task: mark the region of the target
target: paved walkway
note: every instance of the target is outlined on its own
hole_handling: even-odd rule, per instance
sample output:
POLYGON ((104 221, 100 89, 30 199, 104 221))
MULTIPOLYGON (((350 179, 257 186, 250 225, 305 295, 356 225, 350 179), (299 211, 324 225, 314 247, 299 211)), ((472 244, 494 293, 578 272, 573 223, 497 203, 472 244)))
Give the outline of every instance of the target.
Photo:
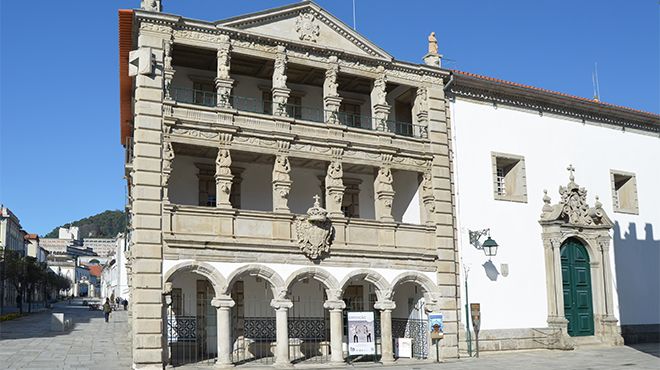
MULTIPOLYGON (((113 312, 109 323, 104 323, 102 311, 90 311, 77 300, 72 305, 56 304, 52 312, 62 312, 73 321, 73 328, 66 333, 50 332, 50 312, 39 313, 0 324, 0 369, 131 369, 130 341, 127 322, 127 313, 123 311, 113 312)), ((451 359, 439 364, 400 360, 393 366, 384 366, 373 364, 359 364, 343 366, 343 370, 352 368, 406 370, 448 369, 455 370, 505 370, 550 369, 554 370, 585 369, 596 370, 633 369, 660 370, 660 343, 610 348, 596 347, 579 349, 572 351, 551 351, 545 350, 490 353, 485 353, 479 358, 451 359)), ((184 369, 211 369, 212 367, 183 366, 184 369)), ((239 366, 236 370, 247 370, 250 366, 239 366)), ((310 369, 315 367, 295 366, 304 369, 310 369)))
POLYGON ((69 305, 62 303, 57 303, 52 311, 38 313, 10 321, 0 323, 0 369, 131 369, 130 339, 126 311, 112 312, 109 324, 104 322, 102 311, 90 311, 87 306, 82 306, 82 299, 76 299, 69 305), (66 319, 72 320, 73 326, 68 332, 50 332, 51 312, 64 312, 66 319))

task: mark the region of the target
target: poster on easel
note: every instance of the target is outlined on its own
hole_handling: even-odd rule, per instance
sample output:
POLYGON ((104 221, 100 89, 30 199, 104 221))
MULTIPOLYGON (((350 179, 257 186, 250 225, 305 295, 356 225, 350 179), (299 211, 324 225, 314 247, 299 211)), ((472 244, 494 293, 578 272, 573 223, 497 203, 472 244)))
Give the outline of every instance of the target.
POLYGON ((431 339, 441 339, 444 337, 444 333, 443 314, 439 313, 432 313, 428 315, 429 320, 429 324, 431 339))
POLYGON ((357 355, 375 355, 375 341, 374 318, 374 312, 348 312, 348 353, 350 356, 357 355))

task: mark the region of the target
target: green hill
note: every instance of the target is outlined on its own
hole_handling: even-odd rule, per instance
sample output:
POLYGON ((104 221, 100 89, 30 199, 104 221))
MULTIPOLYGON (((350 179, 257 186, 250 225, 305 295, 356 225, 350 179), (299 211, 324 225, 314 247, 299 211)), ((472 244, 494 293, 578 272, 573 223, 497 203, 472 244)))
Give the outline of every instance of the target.
POLYGON ((77 226, 79 227, 79 236, 82 238, 113 238, 120 232, 125 232, 126 224, 126 216, 125 212, 117 210, 108 210, 101 213, 64 225, 56 227, 49 233, 43 236, 47 238, 57 238, 58 236, 60 227, 77 226))

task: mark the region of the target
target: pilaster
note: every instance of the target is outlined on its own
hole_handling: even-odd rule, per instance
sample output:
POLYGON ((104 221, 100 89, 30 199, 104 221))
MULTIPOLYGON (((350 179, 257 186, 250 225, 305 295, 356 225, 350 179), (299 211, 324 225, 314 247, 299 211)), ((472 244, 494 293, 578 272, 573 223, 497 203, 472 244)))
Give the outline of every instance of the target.
POLYGON ((273 106, 272 110, 274 115, 281 116, 287 116, 286 107, 291 90, 288 88, 286 83, 287 79, 286 71, 287 67, 287 59, 284 47, 279 45, 277 48, 277 54, 274 62, 274 66, 272 78, 272 94, 273 106))
POLYGON ((273 203, 273 208, 274 212, 278 212, 289 213, 290 211, 288 205, 288 198, 292 183, 290 179, 290 163, 288 157, 284 152, 276 156, 273 168, 272 177, 273 203))
POLYGON ((330 66, 326 72, 323 88, 323 96, 326 123, 331 124, 339 124, 338 115, 339 108, 341 104, 342 99, 338 93, 338 86, 337 79, 339 68, 336 55, 329 58, 330 66))
POLYGON ((234 80, 230 78, 230 61, 231 57, 230 50, 230 46, 228 36, 222 35, 222 41, 219 46, 216 54, 217 62, 217 71, 215 81, 214 79, 217 95, 217 107, 229 108, 231 107, 230 100, 231 93, 234 80))

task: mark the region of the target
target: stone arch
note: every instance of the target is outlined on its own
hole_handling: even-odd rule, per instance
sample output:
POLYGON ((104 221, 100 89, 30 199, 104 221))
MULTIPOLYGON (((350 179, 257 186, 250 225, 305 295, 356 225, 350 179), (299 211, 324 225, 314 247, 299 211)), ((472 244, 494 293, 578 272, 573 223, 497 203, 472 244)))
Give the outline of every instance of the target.
POLYGON ((377 272, 369 269, 359 269, 350 272, 341 282, 339 286, 340 286, 342 294, 350 281, 355 278, 361 278, 373 284, 377 287, 376 293, 379 301, 384 300, 390 300, 392 293, 392 288, 388 281, 381 275, 377 272))
POLYGON ((334 297, 339 299, 341 294, 339 282, 334 276, 324 269, 317 267, 305 267, 294 272, 289 276, 284 285, 285 289, 288 291, 294 283, 307 278, 311 278, 321 283, 325 286, 327 295, 329 299, 334 295, 339 295, 339 297, 334 297))
POLYGON ((407 271, 402 273, 395 277, 391 284, 393 292, 393 296, 396 292, 397 286, 406 283, 413 283, 419 285, 424 291, 427 296, 433 297, 439 294, 439 291, 436 284, 427 276, 419 272, 411 271, 407 271))
POLYGON ((257 264, 251 264, 240 267, 231 273, 224 288, 223 294, 231 295, 231 288, 234 282, 242 275, 247 274, 265 279, 270 283, 274 299, 283 298, 286 293, 284 281, 279 274, 269 267, 257 264))
POLYGON ((192 272, 206 277, 211 283, 214 289, 216 297, 220 295, 227 284, 224 277, 216 268, 209 264, 204 262, 190 261, 181 262, 170 268, 166 273, 164 277, 164 282, 170 282, 174 275, 178 272, 192 272))
POLYGON ((583 245, 587 252, 589 256, 591 263, 597 262, 600 256, 597 254, 598 247, 593 245, 593 241, 591 241, 585 237, 584 233, 580 232, 576 230, 572 230, 569 232, 564 232, 559 242, 560 247, 564 245, 571 238, 575 239, 583 245))

